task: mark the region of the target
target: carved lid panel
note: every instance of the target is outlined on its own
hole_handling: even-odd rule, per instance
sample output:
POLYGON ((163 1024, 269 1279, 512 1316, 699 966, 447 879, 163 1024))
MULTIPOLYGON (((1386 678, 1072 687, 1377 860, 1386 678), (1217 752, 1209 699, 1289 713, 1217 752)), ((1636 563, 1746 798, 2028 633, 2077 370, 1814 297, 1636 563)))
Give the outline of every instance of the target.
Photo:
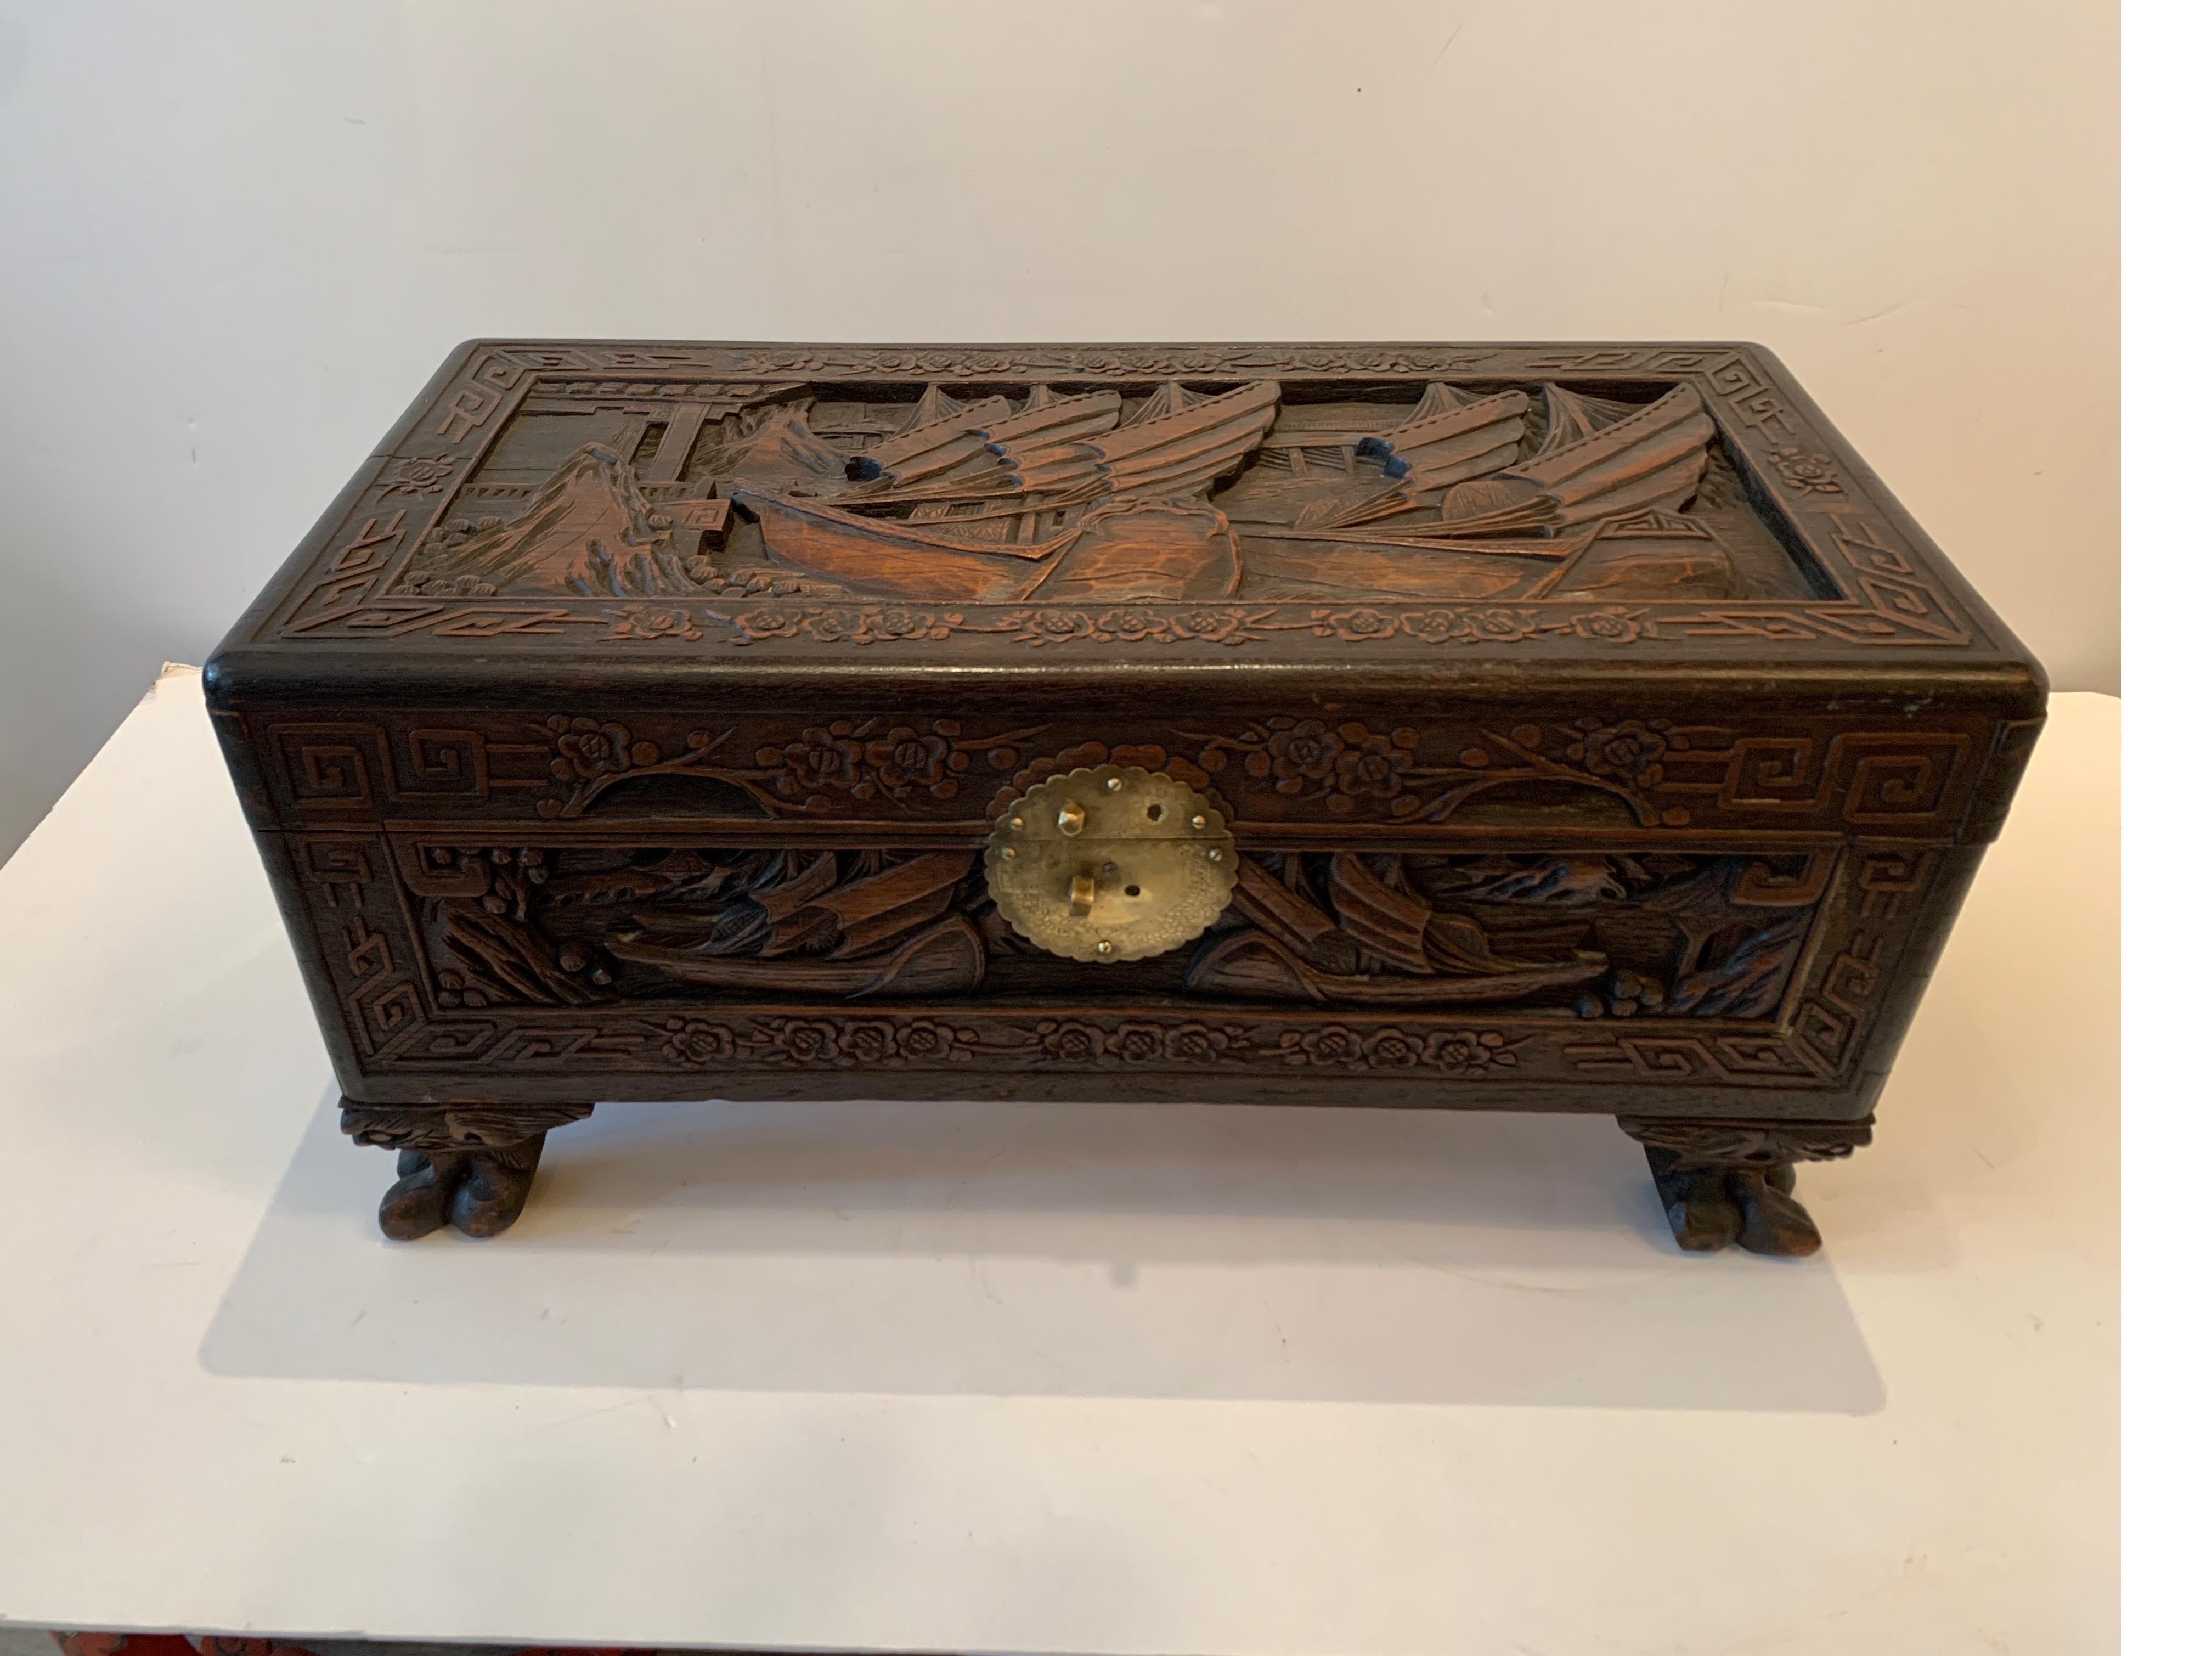
POLYGON ((624 678, 877 675, 956 665, 1027 677, 1113 668, 1364 667, 1382 678, 1515 671, 1532 662, 1896 665, 2035 673, 2033 664, 1765 352, 1747 345, 1416 345, 915 347, 490 343, 463 347, 233 634, 216 667, 217 685, 430 660, 478 676, 525 659, 624 678))

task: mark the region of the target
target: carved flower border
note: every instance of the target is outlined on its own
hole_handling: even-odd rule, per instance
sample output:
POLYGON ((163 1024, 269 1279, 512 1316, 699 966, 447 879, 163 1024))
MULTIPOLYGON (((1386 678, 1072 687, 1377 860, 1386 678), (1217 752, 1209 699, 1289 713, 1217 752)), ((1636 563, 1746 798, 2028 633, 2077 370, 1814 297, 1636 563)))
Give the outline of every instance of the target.
MULTIPOLYGON (((1308 797, 1330 814, 1444 822, 1468 799, 1498 788, 1545 781, 1606 794, 1620 801, 1642 828, 1686 826, 1692 816, 1685 807, 1656 803, 1668 757, 1692 750, 1692 736, 1660 716, 1517 724, 1507 731, 1480 726, 1449 764, 1422 763, 1419 731, 1283 715, 1252 721, 1228 731, 1174 730, 1182 753, 1158 747, 1100 749, 1097 759, 1165 770, 1202 792, 1225 787, 1241 772, 1242 787, 1308 797)), ((549 741, 547 785, 534 807, 546 819, 578 819, 611 791, 638 781, 680 776, 738 790, 772 816, 826 815, 844 803, 924 811, 957 798, 965 778, 1015 771, 1042 727, 971 734, 956 720, 836 719, 801 728, 696 728, 666 748, 617 721, 561 713, 531 728, 549 741)), ((1073 749, 1054 761, 1064 768, 1082 761, 1073 749)))
POLYGON ((1287 1066, 1366 1071, 1420 1070, 1470 1075, 1516 1069, 1521 1049, 1535 1038, 1474 1027, 1420 1031, 1394 1026, 1358 1030, 1340 1022, 1261 1031, 1243 1024, 1127 1021, 1110 1025, 1061 1017, 980 1027, 953 1019, 830 1019, 780 1015, 734 1025, 704 1018, 672 1017, 658 1026, 660 1058, 679 1068, 706 1069, 732 1063, 839 1068, 914 1063, 955 1063, 982 1057, 1084 1065, 1111 1061, 1141 1067, 1216 1063, 1224 1059, 1279 1062, 1287 1066))
MULTIPOLYGON (((1614 605, 1552 614, 1531 606, 1455 607, 1365 604, 1349 607, 1220 606, 1178 609, 1127 605, 1097 611, 1057 608, 989 610, 981 613, 842 604, 808 609, 766 606, 741 611, 702 610, 702 614, 727 630, 729 642, 741 647, 785 638, 859 645, 969 633, 1008 635, 1033 648, 1084 642, 1129 643, 1194 642, 1233 647, 1259 642, 1272 633, 1302 633, 1353 643, 1401 638, 1410 642, 1510 644, 1549 636, 1624 645, 1651 634, 1647 609, 1614 605)), ((665 612, 665 636, 701 636, 687 612, 665 612)), ((629 630, 623 637, 648 636, 629 630)))

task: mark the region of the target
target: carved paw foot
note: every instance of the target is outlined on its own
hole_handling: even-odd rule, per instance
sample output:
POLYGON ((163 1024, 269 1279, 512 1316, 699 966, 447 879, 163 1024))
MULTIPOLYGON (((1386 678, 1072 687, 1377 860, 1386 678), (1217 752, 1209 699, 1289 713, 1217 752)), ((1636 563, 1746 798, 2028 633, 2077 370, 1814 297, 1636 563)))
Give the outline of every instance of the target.
POLYGON ((1793 1166, 1729 1167, 1685 1164, 1677 1152, 1647 1146, 1647 1159, 1678 1245, 1686 1251, 1717 1251, 1735 1243, 1759 1253, 1803 1257, 1818 1251, 1822 1241, 1808 1211, 1792 1195, 1796 1181, 1793 1166))
POLYGON ((591 1105, 514 1105, 474 1103, 434 1105, 372 1105, 345 1100, 340 1126, 359 1143, 398 1150, 398 1178, 380 1201, 378 1220, 385 1236, 395 1240, 414 1240, 450 1224, 465 1234, 484 1239, 510 1227, 523 1209, 542 1155, 548 1130, 591 1114, 591 1105))
POLYGON ((1802 1257, 1819 1251, 1822 1239, 1808 1210, 1794 1197, 1796 1161, 1838 1158, 1871 1142, 1871 1120, 1846 1123, 1778 1123, 1622 1119, 1620 1126, 1644 1145, 1648 1165, 1677 1243, 1685 1251, 1711 1251, 1735 1245, 1761 1254, 1802 1257))
POLYGON ((495 1150, 436 1152, 403 1150, 397 1163, 399 1177, 379 1202, 379 1222, 385 1236, 394 1240, 414 1240, 450 1224, 465 1234, 483 1239, 495 1235, 510 1227, 523 1211, 545 1141, 541 1135, 520 1144, 495 1150))

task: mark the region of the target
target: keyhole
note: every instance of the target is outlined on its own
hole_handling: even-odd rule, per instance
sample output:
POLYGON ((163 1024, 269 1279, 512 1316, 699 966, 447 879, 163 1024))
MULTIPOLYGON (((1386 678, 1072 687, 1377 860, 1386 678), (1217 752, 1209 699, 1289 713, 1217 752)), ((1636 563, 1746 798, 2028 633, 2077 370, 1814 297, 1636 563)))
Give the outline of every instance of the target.
POLYGON ((1162 805, 1156 803, 1148 807, 1146 813, 1148 820, 1156 822, 1161 820, 1164 813, 1162 805))
POLYGON ((1140 886, 1132 884, 1125 886, 1125 896, 1134 898, 1141 895, 1140 886))

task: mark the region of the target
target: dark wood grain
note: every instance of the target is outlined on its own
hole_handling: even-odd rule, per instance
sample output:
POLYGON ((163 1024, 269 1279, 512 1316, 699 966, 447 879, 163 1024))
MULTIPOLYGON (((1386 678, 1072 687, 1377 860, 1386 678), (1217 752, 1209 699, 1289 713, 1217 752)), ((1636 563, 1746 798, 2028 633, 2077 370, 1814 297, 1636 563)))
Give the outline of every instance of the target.
POLYGON ((410 1155, 386 1228, 501 1228, 519 1213, 545 1127, 490 1145, 495 1112, 651 1097, 1118 1097, 1604 1111, 1637 1123, 1683 1241, 1802 1251, 1818 1239, 1780 1174, 1665 1135, 1700 1122, 1802 1148, 1859 1131, 2041 721, 2042 673, 1766 352, 1742 344, 900 347, 474 341, 455 355, 210 661, 209 699, 353 1112, 410 1155), (1195 941, 1126 965, 1064 959, 1031 946, 994 911, 977 862, 995 818, 1048 776, 1107 764, 1173 776, 1214 803, 1236 835, 1236 897, 1195 941))

